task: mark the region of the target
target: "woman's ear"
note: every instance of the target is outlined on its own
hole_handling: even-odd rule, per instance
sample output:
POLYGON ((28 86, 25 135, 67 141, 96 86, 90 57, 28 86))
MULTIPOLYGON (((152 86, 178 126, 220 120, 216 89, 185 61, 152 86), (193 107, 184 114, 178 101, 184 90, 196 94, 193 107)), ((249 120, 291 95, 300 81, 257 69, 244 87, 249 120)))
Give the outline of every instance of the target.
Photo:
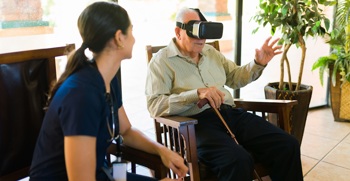
POLYGON ((123 48, 124 46, 124 38, 123 34, 121 30, 117 30, 114 37, 115 44, 116 44, 118 49, 123 48))

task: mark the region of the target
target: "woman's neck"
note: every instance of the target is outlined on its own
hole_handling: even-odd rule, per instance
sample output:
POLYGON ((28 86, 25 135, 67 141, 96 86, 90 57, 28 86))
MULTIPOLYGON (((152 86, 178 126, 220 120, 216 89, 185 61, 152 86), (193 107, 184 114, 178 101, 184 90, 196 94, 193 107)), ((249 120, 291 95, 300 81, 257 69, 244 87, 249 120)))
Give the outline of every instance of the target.
POLYGON ((106 92, 110 92, 110 83, 111 81, 115 76, 120 67, 121 60, 117 57, 119 56, 105 56, 101 55, 95 59, 97 66, 97 68, 100 73, 101 74, 105 84, 106 92))

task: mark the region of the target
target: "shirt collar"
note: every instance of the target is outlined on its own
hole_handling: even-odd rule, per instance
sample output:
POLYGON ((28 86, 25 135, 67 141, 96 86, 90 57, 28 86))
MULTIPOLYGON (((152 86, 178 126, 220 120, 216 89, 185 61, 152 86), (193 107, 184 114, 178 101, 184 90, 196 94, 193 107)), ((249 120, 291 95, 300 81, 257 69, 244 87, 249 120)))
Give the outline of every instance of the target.
MULTIPOLYGON (((185 56, 181 53, 176 45, 175 40, 176 42, 176 38, 173 38, 168 45, 167 57, 170 58, 178 56, 181 57, 186 58, 186 56, 185 56)), ((207 56, 208 54, 208 50, 210 49, 209 45, 205 45, 203 48, 201 53, 199 53, 203 56, 207 56)))

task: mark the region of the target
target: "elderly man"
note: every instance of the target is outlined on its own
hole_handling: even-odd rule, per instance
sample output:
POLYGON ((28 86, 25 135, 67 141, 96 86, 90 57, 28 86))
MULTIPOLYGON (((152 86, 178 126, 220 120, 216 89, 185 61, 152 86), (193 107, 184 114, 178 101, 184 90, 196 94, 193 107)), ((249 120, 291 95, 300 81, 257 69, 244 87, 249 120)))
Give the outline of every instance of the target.
POLYGON ((177 115, 191 117, 197 119, 198 123, 195 127, 196 133, 198 156, 201 162, 210 167, 221 181, 252 181, 253 177, 254 162, 247 150, 255 154, 257 159, 271 169, 270 176, 272 180, 289 181, 298 181, 303 179, 300 156, 300 146, 297 140, 292 136, 261 118, 235 107, 231 94, 225 89, 224 85, 236 89, 243 87, 259 77, 270 60, 276 55, 281 53, 280 48, 276 43, 279 39, 271 40, 270 36, 260 48, 255 50, 255 59, 243 66, 237 66, 234 62, 227 59, 221 53, 205 43, 206 39, 199 37, 190 36, 185 27, 191 20, 201 21, 201 13, 192 9, 184 8, 179 11, 176 18, 175 37, 170 42, 168 46, 162 49, 154 56, 149 65, 146 83, 146 92, 148 109, 152 116, 160 116, 177 115), (232 131, 241 145, 236 144, 228 134, 226 129, 211 107, 218 108, 232 131), (202 107, 197 105, 198 101, 206 99, 210 103, 202 107))

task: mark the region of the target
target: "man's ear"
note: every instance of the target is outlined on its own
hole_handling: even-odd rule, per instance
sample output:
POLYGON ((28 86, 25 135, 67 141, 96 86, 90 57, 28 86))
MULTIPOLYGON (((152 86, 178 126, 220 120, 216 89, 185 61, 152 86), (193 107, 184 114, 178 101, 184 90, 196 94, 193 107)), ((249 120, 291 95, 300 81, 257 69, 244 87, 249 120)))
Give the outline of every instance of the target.
POLYGON ((181 28, 177 27, 175 27, 175 34, 178 40, 179 38, 180 40, 181 35, 180 37, 181 28))

